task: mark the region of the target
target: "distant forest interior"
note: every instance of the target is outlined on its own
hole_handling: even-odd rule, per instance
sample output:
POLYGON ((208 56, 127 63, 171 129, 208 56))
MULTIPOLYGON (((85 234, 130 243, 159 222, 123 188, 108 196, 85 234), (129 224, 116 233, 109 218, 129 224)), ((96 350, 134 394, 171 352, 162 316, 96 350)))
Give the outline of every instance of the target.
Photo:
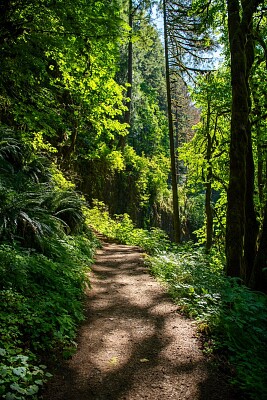
POLYGON ((267 0, 0 0, 0 283, 1 289, 0 312, 0 396, 7 400, 39 399, 41 389, 51 376, 50 366, 62 357, 69 358, 75 351, 77 330, 84 318, 83 302, 85 289, 90 286, 88 275, 99 240, 95 234, 100 233, 122 243, 138 245, 147 252, 150 271, 168 286, 171 295, 185 314, 197 320, 207 354, 217 354, 231 381, 253 400, 265 400, 267 396, 267 57, 267 0))

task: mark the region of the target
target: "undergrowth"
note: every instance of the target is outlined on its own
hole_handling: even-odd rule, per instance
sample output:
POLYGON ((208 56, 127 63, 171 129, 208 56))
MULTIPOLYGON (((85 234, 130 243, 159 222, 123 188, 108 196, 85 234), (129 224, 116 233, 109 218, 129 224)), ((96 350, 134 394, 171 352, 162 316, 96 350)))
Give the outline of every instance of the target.
POLYGON ((223 274, 223 261, 215 251, 208 256, 201 248, 184 246, 177 253, 164 253, 148 259, 148 263, 152 273, 163 281, 167 283, 170 293, 176 302, 186 314, 198 321, 200 331, 209 337, 206 350, 211 351, 215 350, 220 354, 226 355, 231 366, 232 382, 248 393, 253 400, 262 400, 267 398, 267 385, 266 381, 267 371, 267 299, 264 294, 254 292, 243 286, 237 280, 228 278, 223 274))
POLYGON ((103 202, 95 201, 94 203, 94 207, 90 209, 85 209, 86 223, 94 229, 100 232, 111 239, 118 240, 120 243, 125 244, 140 246, 149 254, 154 254, 171 248, 172 246, 171 242, 169 241, 165 232, 157 228, 152 228, 149 230, 135 228, 134 224, 128 214, 116 215, 112 218, 111 218, 107 209, 103 202))
POLYGON ((46 358, 47 351, 51 358, 63 353, 66 358, 75 350, 75 338, 77 326, 83 319, 83 300, 85 284, 89 284, 86 274, 92 262, 93 252, 96 242, 89 236, 68 236, 64 235, 60 238, 56 237, 50 239, 49 255, 45 255, 29 249, 23 249, 19 246, 4 244, 0 245, 0 284, 1 288, 0 315, 0 333, 1 337, 0 352, 1 359, 0 368, 0 396, 6 400, 21 399, 36 399, 40 387, 50 375, 46 370, 44 365, 39 365, 38 360, 46 358))
POLYGON ((83 299, 85 285, 89 283, 86 274, 92 262, 94 249, 97 243, 90 230, 85 227, 83 211, 84 201, 74 190, 74 185, 66 180, 60 171, 44 155, 36 153, 30 144, 23 143, 17 132, 1 127, 0 132, 0 398, 11 400, 37 399, 40 388, 50 376, 42 362, 54 360, 63 354, 66 358, 74 352, 76 330, 83 317, 83 299))
POLYGON ((208 353, 214 351, 226 358, 232 382, 239 387, 254 400, 266 400, 267 394, 267 298, 264 294, 251 291, 236 280, 226 277, 224 273, 224 255, 214 249, 208 256, 201 247, 189 243, 178 247, 170 243, 163 232, 157 229, 149 231, 134 228, 133 224, 128 215, 116 216, 113 220, 102 203, 98 203, 87 215, 87 222, 107 236, 125 243, 141 246, 150 255, 147 259, 147 263, 152 273, 166 284, 172 297, 184 313, 198 321, 199 330, 208 339, 205 343, 205 349, 208 353))

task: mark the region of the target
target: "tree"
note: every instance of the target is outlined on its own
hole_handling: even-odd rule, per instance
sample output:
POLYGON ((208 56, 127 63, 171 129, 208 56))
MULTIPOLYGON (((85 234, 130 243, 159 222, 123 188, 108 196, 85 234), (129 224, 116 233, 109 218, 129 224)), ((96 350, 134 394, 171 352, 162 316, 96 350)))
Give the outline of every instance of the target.
MULTIPOLYGON (((126 84, 127 88, 127 93, 126 110, 124 114, 124 121, 128 126, 130 130, 131 116, 132 103, 133 83, 133 43, 135 31, 135 20, 140 20, 143 13, 147 13, 152 6, 153 0, 128 0, 128 5, 127 10, 129 30, 129 36, 127 50, 127 80, 126 84)), ((126 136, 121 136, 117 147, 123 150, 126 144, 126 136)))
POLYGON ((244 282, 248 283, 255 257, 258 228, 253 200, 254 184, 254 168, 252 152, 251 125, 250 119, 251 103, 249 79, 254 60, 253 23, 253 17, 261 1, 256 0, 252 1, 247 0, 240 2, 236 0, 228 0, 228 25, 231 61, 232 99, 230 158, 230 171, 228 193, 227 220, 226 239, 227 271, 228 275, 242 278, 244 282))
POLYGON ((209 51, 216 47, 216 42, 212 27, 213 7, 210 7, 211 2, 200 2, 192 0, 185 1, 175 0, 165 0, 166 17, 168 24, 168 34, 170 59, 171 67, 175 68, 180 75, 192 79, 198 74, 212 69, 212 62, 213 58, 209 55, 209 51))
POLYGON ((169 50, 169 43, 167 21, 167 16, 166 1, 164 0, 163 3, 164 32, 165 53, 166 73, 166 82, 167 94, 168 112, 169 134, 170 146, 171 168, 172 189, 173 199, 173 220, 174 234, 175 242, 178 243, 181 241, 180 223, 179 206, 178 190, 177 173, 176 158, 174 140, 174 128, 172 112, 171 92, 170 79, 170 73, 169 50))
POLYGON ((198 230, 197 234, 201 243, 205 244, 206 249, 209 250, 212 243, 219 244, 224 246, 225 232, 226 198, 226 193, 229 173, 228 164, 230 117, 230 75, 229 68, 222 66, 217 72, 210 72, 199 76, 195 86, 191 93, 192 99, 196 107, 198 107, 200 113, 200 120, 195 122, 194 133, 189 142, 182 146, 180 150, 181 157, 187 168, 187 189, 189 197, 204 195, 205 217, 205 224, 202 228, 198 230))

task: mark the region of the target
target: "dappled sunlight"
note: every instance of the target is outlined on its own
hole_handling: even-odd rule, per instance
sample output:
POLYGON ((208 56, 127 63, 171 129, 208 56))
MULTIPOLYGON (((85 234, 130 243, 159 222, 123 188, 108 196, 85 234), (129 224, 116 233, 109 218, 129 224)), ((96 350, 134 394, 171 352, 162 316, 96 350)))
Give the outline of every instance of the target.
MULTIPOLYGON (((52 386, 57 395, 53 395, 53 400, 95 400, 100 399, 105 400, 168 399, 201 399, 201 386, 209 376, 207 364, 199 348, 193 323, 178 314, 176 305, 172 303, 162 287, 147 273, 147 269, 141 261, 139 249, 109 244, 105 244, 95 263, 91 276, 92 290, 88 293, 86 312, 86 320, 81 328, 78 344, 78 350, 71 360, 62 366, 52 386), (56 382, 60 382, 60 387, 55 388, 56 382)), ((221 397, 217 394, 206 398, 206 400, 225 400, 223 392, 221 397)), ((235 400, 229 396, 226 400, 235 400)))

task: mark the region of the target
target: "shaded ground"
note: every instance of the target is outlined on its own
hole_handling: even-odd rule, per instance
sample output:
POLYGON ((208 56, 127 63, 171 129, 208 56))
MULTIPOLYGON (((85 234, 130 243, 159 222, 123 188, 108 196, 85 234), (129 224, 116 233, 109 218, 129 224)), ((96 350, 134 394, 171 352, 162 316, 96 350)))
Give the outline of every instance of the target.
POLYGON ((86 307, 86 321, 81 328, 78 341, 78 350, 72 359, 59 366, 43 395, 45 400, 136 400, 140 399, 167 400, 171 399, 182 400, 236 400, 237 396, 218 373, 214 370, 202 353, 196 336, 194 323, 178 314, 177 309, 163 289, 147 272, 140 248, 108 243, 103 243, 103 248, 98 251, 97 259, 91 275, 92 290, 88 291, 86 307))

